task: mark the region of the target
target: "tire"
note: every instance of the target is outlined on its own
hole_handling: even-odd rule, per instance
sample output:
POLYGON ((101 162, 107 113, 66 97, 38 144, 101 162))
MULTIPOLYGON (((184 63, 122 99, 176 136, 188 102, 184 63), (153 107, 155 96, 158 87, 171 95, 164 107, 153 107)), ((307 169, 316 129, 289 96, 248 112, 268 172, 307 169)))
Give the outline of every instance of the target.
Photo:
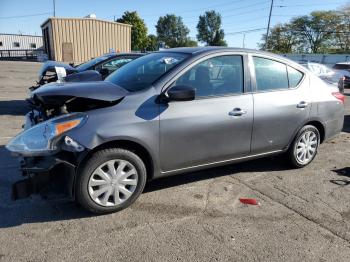
POLYGON ((320 134, 317 128, 311 125, 306 125, 299 131, 289 149, 288 154, 288 158, 291 165, 295 167, 300 168, 304 167, 311 163, 317 154, 317 152, 320 142, 320 134), (309 141, 306 140, 309 133, 309 141), (306 148, 302 145, 305 144, 308 146, 306 148), (303 159, 303 154, 304 156, 304 162, 303 159))
POLYGON ((77 202, 85 209, 96 214, 103 214, 117 212, 131 205, 137 199, 144 189, 147 178, 146 168, 145 165, 139 156, 128 150, 120 148, 110 148, 95 152, 87 161, 78 173, 75 186, 76 198, 77 202))

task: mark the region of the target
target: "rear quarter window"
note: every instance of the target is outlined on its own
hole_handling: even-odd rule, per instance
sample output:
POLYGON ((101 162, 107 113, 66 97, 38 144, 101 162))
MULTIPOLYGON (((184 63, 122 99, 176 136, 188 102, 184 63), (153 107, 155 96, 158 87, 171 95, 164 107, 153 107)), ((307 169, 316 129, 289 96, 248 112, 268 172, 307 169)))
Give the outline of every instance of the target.
POLYGON ((303 73, 289 66, 287 66, 288 76, 289 84, 289 88, 293 88, 297 87, 302 80, 304 75, 303 73))

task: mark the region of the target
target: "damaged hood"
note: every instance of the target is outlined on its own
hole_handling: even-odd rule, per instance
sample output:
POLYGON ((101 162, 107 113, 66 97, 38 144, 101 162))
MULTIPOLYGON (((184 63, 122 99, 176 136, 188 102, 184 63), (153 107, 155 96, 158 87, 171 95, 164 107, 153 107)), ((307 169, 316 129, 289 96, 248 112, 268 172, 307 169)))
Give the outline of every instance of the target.
POLYGON ((128 91, 108 81, 92 81, 90 82, 66 83, 53 83, 47 84, 32 92, 33 98, 39 101, 44 105, 57 106, 61 106, 67 102, 72 101, 77 99, 82 100, 80 99, 108 102, 112 103, 119 100, 128 95, 128 91))
POLYGON ((49 60, 43 64, 39 72, 39 79, 44 76, 46 72, 55 72, 55 67, 62 67, 66 70, 67 74, 76 73, 74 72, 79 72, 79 70, 75 68, 68 64, 60 62, 53 61, 49 60))

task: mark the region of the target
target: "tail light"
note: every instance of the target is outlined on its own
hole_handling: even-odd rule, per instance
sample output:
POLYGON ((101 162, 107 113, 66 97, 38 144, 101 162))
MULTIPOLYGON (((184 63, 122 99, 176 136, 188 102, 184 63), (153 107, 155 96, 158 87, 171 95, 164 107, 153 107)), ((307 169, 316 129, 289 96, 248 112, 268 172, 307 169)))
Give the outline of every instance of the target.
POLYGON ((344 104, 345 102, 345 96, 342 94, 338 92, 334 92, 331 94, 341 102, 344 104))

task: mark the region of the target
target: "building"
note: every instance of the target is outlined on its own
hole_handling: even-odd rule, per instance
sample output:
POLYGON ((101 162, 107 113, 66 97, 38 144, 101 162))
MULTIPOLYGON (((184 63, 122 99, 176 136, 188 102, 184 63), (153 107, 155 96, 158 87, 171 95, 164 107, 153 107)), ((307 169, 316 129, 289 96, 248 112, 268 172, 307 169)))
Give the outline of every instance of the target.
POLYGON ((43 36, 45 50, 50 60, 53 60, 67 62, 84 62, 90 59, 112 51, 113 50, 123 52, 131 52, 131 25, 101 20, 93 18, 58 18, 54 17, 48 19, 41 25, 43 36))
POLYGON ((15 34, 6 34, 0 33, 0 50, 31 50, 40 49, 43 45, 43 41, 42 36, 27 35, 15 34))

